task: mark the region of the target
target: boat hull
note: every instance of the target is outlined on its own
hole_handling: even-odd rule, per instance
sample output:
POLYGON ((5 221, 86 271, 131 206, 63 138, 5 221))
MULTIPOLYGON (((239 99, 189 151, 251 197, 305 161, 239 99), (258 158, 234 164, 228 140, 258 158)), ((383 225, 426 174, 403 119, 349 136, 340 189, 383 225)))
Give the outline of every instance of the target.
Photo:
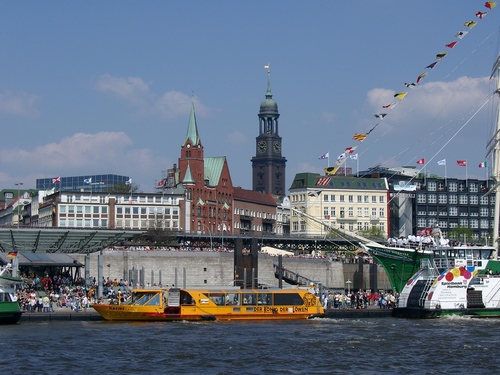
POLYGON ((416 308, 407 307, 403 308, 397 308, 393 309, 392 314, 393 317, 415 319, 430 319, 448 316, 458 316, 478 318, 500 318, 500 308, 478 308, 450 309, 434 309, 416 308))
POLYGON ((430 259, 432 255, 431 253, 416 249, 399 248, 382 246, 378 244, 373 243, 365 245, 369 253, 383 266, 391 285, 392 291, 399 294, 405 286, 407 281, 420 269, 421 259, 430 259))
MULTIPOLYGON (((131 309, 125 305, 91 305, 105 320, 116 321, 162 321, 166 322, 177 321, 247 321, 274 320, 305 320, 317 314, 324 313, 318 309, 304 308, 302 313, 291 307, 285 307, 267 312, 258 312, 255 310, 260 310, 259 307, 253 308, 236 308, 240 311, 222 311, 219 313, 203 313, 199 311, 181 311, 178 313, 167 313, 159 311, 131 309)), ((189 308, 185 310, 194 310, 189 308)))
POLYGON ((14 324, 20 320, 22 313, 17 302, 4 302, 0 304, 0 324, 14 324))

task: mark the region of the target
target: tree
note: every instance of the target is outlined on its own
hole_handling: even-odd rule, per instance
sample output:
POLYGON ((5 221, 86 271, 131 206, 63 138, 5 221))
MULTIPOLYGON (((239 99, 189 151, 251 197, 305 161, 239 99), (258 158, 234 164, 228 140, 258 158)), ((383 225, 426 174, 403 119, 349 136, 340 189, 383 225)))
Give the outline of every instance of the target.
POLYGON ((385 233, 377 226, 372 226, 368 229, 359 231, 360 234, 365 237, 378 240, 386 238, 385 233))
POLYGON ((467 242, 472 240, 473 232, 473 230, 469 228, 461 227, 451 229, 448 233, 448 238, 450 239, 467 242))
POLYGON ((135 193, 139 192, 139 185, 134 183, 130 184, 122 183, 118 183, 120 184, 111 185, 107 187, 106 192, 111 193, 135 193))

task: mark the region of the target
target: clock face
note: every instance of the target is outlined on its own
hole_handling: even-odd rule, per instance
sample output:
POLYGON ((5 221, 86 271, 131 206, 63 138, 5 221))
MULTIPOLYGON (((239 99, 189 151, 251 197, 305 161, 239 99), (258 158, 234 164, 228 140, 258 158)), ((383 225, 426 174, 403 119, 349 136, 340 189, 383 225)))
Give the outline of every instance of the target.
POLYGON ((275 153, 280 153, 281 149, 281 143, 279 141, 275 141, 273 145, 273 149, 275 153))
POLYGON ((258 141, 257 147, 257 151, 260 153, 264 153, 266 151, 267 147, 267 143, 264 141, 260 141, 259 143, 258 141))

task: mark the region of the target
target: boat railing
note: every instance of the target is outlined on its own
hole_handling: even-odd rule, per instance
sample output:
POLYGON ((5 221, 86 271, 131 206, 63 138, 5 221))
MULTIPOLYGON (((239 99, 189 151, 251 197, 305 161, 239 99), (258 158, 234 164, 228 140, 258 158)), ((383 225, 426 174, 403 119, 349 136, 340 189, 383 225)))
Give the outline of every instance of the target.
POLYGON ((442 270, 451 268, 455 267, 455 261, 454 259, 444 258, 434 258, 434 260, 433 261, 437 270, 442 270))
POLYGON ((437 277, 439 274, 439 270, 438 272, 439 266, 439 264, 440 263, 436 264, 435 260, 427 258, 423 258, 425 259, 421 259, 421 269, 426 269, 430 271, 432 275, 436 275, 437 277))

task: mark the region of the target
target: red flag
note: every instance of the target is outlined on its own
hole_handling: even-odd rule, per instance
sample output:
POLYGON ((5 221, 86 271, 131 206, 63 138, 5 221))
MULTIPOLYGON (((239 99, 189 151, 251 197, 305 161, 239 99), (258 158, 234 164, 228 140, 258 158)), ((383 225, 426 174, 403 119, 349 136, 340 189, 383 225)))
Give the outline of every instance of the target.
POLYGON ((459 166, 463 166, 463 167, 467 166, 467 161, 465 160, 457 160, 457 165, 459 166))
POLYGON ((58 177, 56 177, 52 179, 52 183, 54 184, 62 182, 60 180, 60 176, 58 177))
POLYGON ((12 251, 7 254, 7 258, 16 258, 17 256, 17 251, 12 251))
POLYGON ((425 164, 425 158, 421 158, 423 159, 417 160, 416 164, 421 164, 421 165, 425 164))
POLYGON ((456 41, 451 43, 444 45, 449 48, 453 48, 457 43, 456 41))

